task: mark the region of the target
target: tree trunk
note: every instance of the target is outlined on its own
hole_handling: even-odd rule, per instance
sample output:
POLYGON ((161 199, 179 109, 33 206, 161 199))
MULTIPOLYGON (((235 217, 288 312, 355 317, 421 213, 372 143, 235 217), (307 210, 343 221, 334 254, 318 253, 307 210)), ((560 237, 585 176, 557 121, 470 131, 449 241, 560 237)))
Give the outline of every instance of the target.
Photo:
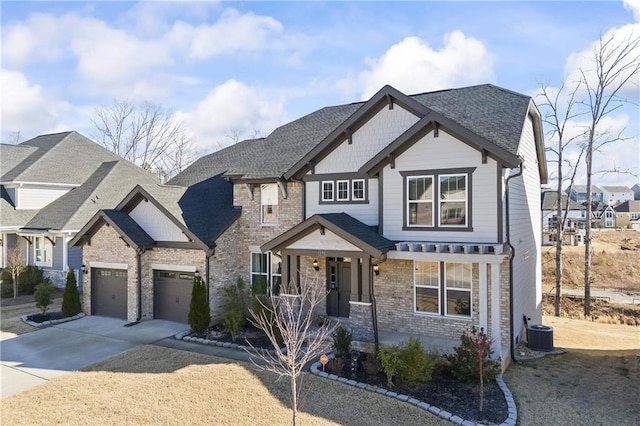
POLYGON ((291 377, 291 382, 292 414, 292 426, 296 426, 297 422, 298 397, 297 393, 297 389, 296 374, 292 374, 291 377))
POLYGON ((591 182, 592 174, 592 161, 593 147, 592 143, 594 135, 593 135, 595 124, 590 131, 589 144, 586 155, 586 173, 587 183, 586 187, 587 193, 587 220, 585 226, 585 258, 584 283, 585 289, 584 312, 584 316, 590 316, 591 307, 590 300, 591 244, 591 229, 592 207, 592 186, 591 182))
POLYGON ((563 232, 564 230, 564 217, 562 214, 562 180, 563 176, 562 169, 562 139, 560 139, 558 153, 558 183, 556 197, 557 206, 556 235, 556 254, 555 258, 556 264, 556 276, 555 307, 555 316, 559 317, 561 313, 562 282, 563 276, 562 249, 563 232))

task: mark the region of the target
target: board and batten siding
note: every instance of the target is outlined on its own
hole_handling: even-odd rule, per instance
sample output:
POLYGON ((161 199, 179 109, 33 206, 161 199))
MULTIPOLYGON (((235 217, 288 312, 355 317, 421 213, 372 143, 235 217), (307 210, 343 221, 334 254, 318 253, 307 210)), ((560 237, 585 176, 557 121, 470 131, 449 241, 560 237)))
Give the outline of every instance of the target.
POLYGON ((156 241, 169 241, 188 242, 189 240, 179 227, 174 223, 152 203, 147 201, 143 201, 136 206, 130 214, 133 220, 137 222, 143 230, 156 241))
MULTIPOLYGON (((438 138, 434 138, 432 131, 423 137, 395 160, 395 169, 385 165, 382 173, 383 195, 383 235, 388 239, 402 241, 434 241, 486 243, 497 242, 498 236, 497 203, 497 165, 495 160, 487 158, 487 164, 482 164, 482 157, 480 152, 440 129, 438 138), (471 216, 473 231, 441 231, 403 230, 404 214, 403 171, 434 170, 465 168, 476 168, 472 176, 471 199, 471 216)), ((438 195, 434 193, 435 203, 438 195)))
POLYGON ((315 174, 355 172, 366 162, 388 145, 410 127, 418 121, 417 116, 398 105, 391 109, 386 105, 352 134, 352 144, 348 144, 347 137, 330 153, 315 166, 315 174))
MULTIPOLYGON (((509 180, 509 217, 510 239, 515 251, 513 261, 513 302, 514 338, 519 340, 525 335, 523 315, 528 316, 530 324, 540 324, 542 320, 541 305, 542 301, 541 286, 541 239, 540 179, 532 119, 527 117, 521 138, 518 153, 524 160, 523 175, 509 180)), ((517 173, 517 168, 509 172, 507 169, 505 177, 512 173, 517 173)))
POLYGON ((16 209, 40 209, 46 206, 68 192, 71 188, 33 187, 22 187, 16 189, 16 194, 14 200, 16 204, 16 209))
POLYGON ((311 181, 305 182, 305 209, 306 219, 318 213, 339 213, 344 212, 369 226, 378 226, 378 178, 368 179, 367 186, 367 195, 368 203, 340 203, 332 204, 328 203, 320 204, 320 192, 321 181, 311 181))

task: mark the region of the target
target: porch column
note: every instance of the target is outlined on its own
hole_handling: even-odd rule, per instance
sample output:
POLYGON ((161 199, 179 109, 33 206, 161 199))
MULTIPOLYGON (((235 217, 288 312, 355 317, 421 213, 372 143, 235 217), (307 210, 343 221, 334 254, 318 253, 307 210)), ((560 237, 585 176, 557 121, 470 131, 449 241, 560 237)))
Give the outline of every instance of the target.
POLYGON ((282 263, 281 268, 282 280, 281 287, 283 287, 283 285, 286 289, 289 283, 289 256, 288 252, 283 250, 281 253, 281 261, 282 263))
POLYGON ((482 330, 488 335, 490 334, 488 328, 488 293, 487 270, 487 263, 479 263, 479 325, 482 330))
MULTIPOLYGON (((492 348, 494 352, 494 356, 502 358, 503 356, 501 348, 502 347, 501 338, 501 299, 500 276, 500 264, 491 264, 491 332, 490 337, 492 340, 492 348)), ((506 333, 510 333, 507 329, 506 333)))
POLYGON ((371 256, 364 256, 362 259, 362 269, 361 284, 362 282, 361 288, 362 290, 361 301, 367 303, 371 302, 370 294, 371 274, 371 256))
POLYGON ((359 273, 360 257, 352 257, 350 270, 351 286, 350 301, 360 301, 359 288, 359 284, 358 286, 359 280, 359 273))

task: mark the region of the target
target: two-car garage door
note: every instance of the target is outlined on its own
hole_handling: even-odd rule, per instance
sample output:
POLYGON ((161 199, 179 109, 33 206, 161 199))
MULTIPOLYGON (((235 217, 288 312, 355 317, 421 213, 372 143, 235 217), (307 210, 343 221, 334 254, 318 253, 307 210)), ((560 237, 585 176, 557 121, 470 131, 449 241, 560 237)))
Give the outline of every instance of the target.
POLYGON ((154 318, 186 323, 188 322, 188 318, 194 274, 189 272, 167 271, 160 271, 156 270, 154 273, 154 318))

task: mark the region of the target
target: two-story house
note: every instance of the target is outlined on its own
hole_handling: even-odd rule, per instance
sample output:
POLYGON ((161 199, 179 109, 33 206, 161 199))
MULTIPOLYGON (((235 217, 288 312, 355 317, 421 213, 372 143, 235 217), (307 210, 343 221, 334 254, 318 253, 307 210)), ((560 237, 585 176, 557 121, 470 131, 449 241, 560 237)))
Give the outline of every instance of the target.
POLYGON ((540 209, 540 186, 547 178, 540 116, 531 98, 491 85, 483 85, 408 96, 387 85, 366 102, 324 108, 274 130, 267 138, 245 141, 202 158, 164 186, 136 188, 113 210, 98 212, 71 243, 83 247, 88 275, 84 288, 86 314, 118 309, 118 315, 131 320, 169 316, 170 310, 180 310, 184 321, 189 277, 196 273, 205 274, 213 316, 219 316, 221 288, 242 277, 257 291, 278 292, 281 284, 309 280, 321 282, 328 294, 322 313, 339 320, 351 329, 357 344, 366 348, 415 335, 430 343, 458 341, 460 334, 474 326, 487 331, 497 355, 507 362, 515 344, 524 337, 524 321, 541 322, 540 209), (183 274, 183 293, 171 296, 183 274))
MULTIPOLYGON (((572 187, 566 188, 565 191, 569 196, 570 199, 580 204, 587 202, 587 189, 586 185, 575 185, 572 187)), ((592 202, 603 202, 603 191, 596 184, 591 186, 592 202)))
POLYGON ((98 210, 111 207, 130 191, 137 182, 155 182, 155 177, 103 148, 75 131, 40 136, 16 145, 0 145, 1 190, 0 205, 0 227, 2 245, 1 267, 6 265, 10 251, 17 248, 24 263, 41 267, 48 278, 58 287, 64 286, 67 272, 71 269, 79 272, 82 262, 81 249, 67 245, 75 234, 98 210))
POLYGON ((630 188, 626 186, 603 186, 601 187, 603 198, 603 203, 614 207, 626 201, 633 200, 634 198, 634 191, 630 188))

